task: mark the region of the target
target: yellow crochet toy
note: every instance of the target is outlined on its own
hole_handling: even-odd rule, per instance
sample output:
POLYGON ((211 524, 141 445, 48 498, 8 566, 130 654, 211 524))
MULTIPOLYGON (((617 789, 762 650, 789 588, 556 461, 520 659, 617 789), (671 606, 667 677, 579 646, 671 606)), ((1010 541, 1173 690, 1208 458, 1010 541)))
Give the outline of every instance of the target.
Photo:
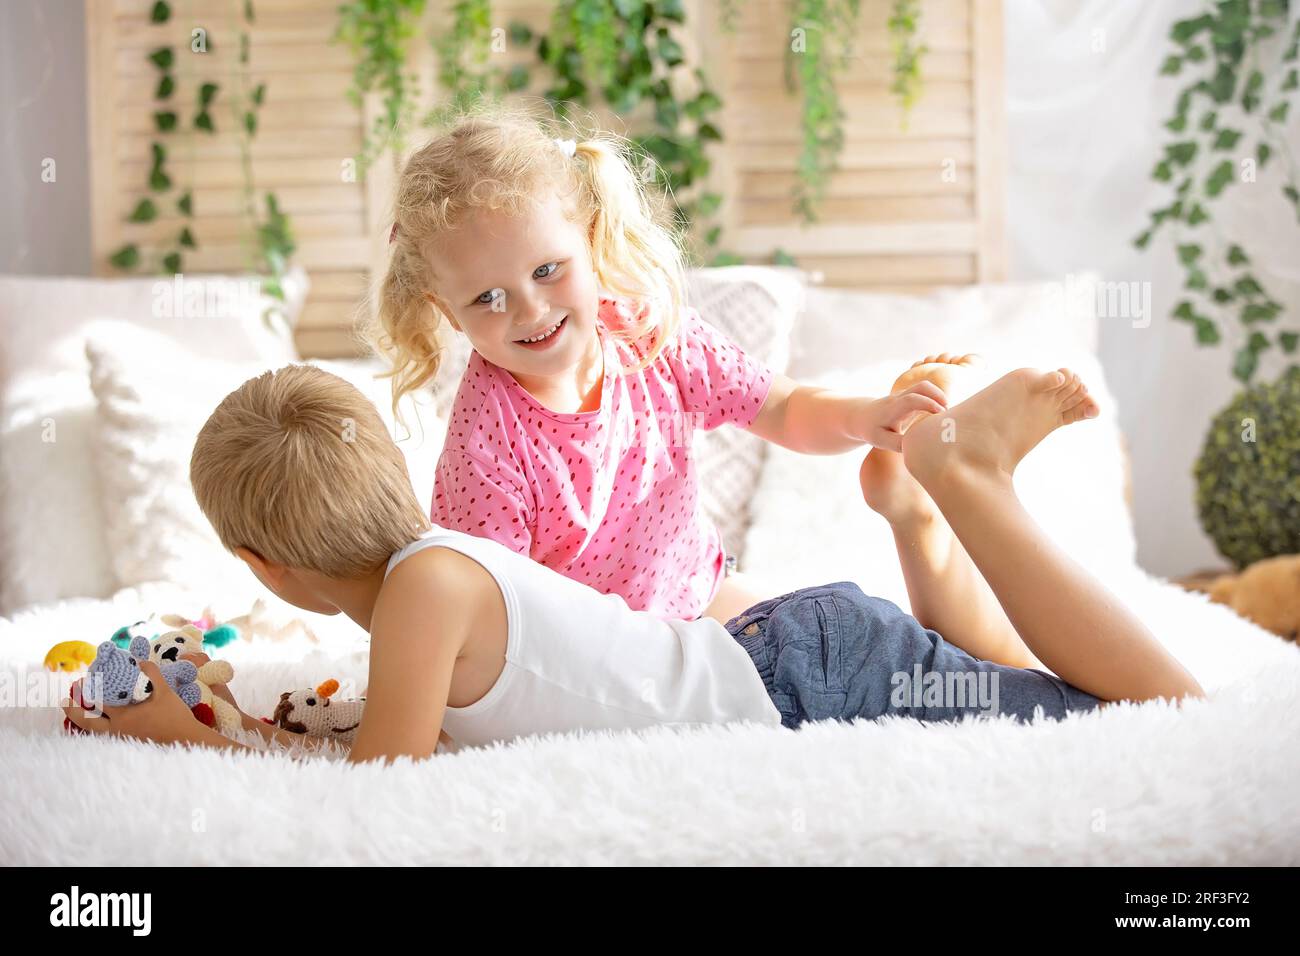
POLYGON ((71 640, 55 644, 47 654, 44 660, 44 666, 48 669, 54 671, 75 671, 88 667, 94 660, 96 656, 96 648, 87 642, 79 640, 71 640))

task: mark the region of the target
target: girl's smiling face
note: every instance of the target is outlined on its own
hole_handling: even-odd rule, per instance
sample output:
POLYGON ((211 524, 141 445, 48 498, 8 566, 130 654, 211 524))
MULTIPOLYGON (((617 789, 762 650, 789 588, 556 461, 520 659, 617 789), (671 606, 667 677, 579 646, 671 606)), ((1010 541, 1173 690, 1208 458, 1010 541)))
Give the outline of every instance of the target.
POLYGON ((591 262, 589 240, 584 230, 565 215, 565 204, 557 196, 513 217, 495 210, 480 210, 441 240, 431 257, 436 276, 437 293, 431 297, 483 358, 508 371, 531 393, 571 391, 576 377, 600 352, 596 323, 599 293, 591 262), (538 345, 523 342, 553 329, 560 326, 538 345))

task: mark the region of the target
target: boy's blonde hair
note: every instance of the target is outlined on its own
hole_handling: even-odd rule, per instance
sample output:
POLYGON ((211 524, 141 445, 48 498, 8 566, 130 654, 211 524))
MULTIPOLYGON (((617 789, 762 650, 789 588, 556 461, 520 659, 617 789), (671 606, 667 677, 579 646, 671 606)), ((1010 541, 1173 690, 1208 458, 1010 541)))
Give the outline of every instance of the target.
POLYGON ((377 300, 363 334, 373 348, 390 361, 395 415, 400 397, 433 381, 443 355, 437 332, 447 319, 435 293, 430 253, 441 236, 465 221, 468 214, 485 208, 515 215, 550 196, 568 197, 570 214, 590 239, 593 268, 600 288, 631 302, 639 318, 634 325, 609 331, 632 345, 644 368, 653 362, 679 326, 684 302, 684 266, 680 232, 674 229, 664 194, 648 189, 632 165, 653 171, 652 160, 636 158, 627 139, 601 130, 583 134, 578 120, 557 121, 553 110, 525 102, 511 107, 483 102, 462 109, 448 125, 450 130, 437 136, 411 156, 400 175, 394 202, 394 232, 389 268, 374 294, 377 300), (575 139, 577 152, 570 158, 553 139, 575 139))
POLYGON ((373 404, 347 381, 313 366, 292 365, 251 378, 220 402, 199 433, 192 454, 189 476, 198 504, 228 551, 243 546, 266 560, 340 579, 355 579, 372 572, 431 526, 412 489, 404 458, 373 404))

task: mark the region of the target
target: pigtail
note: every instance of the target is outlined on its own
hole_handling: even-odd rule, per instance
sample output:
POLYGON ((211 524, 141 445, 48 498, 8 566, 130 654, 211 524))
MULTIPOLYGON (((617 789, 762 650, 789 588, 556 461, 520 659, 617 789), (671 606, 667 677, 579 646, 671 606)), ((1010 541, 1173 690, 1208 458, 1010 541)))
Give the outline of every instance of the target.
POLYGON ((636 344, 642 360, 636 369, 648 368, 679 328, 685 296, 683 260, 679 240, 666 224, 668 218, 662 196, 652 196, 638 177, 620 142, 602 136, 577 142, 576 157, 581 166, 580 177, 592 200, 591 245, 593 268, 603 287, 615 295, 633 300, 641 306, 635 324, 610 331, 631 345, 636 344), (642 340, 653 331, 653 337, 647 347, 642 340))

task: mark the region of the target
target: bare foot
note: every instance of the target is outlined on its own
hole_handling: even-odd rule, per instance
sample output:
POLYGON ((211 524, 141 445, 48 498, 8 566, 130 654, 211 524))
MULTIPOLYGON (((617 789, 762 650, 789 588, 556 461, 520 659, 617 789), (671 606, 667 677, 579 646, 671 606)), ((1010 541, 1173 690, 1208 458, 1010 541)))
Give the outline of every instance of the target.
POLYGON ((1001 475, 1009 479, 1022 458, 1057 427, 1099 415, 1099 407, 1077 375, 1068 369, 1046 372, 1024 367, 1004 376, 969 399, 914 425, 904 436, 903 455, 908 471, 926 487, 955 471, 1001 475))
MULTIPOLYGON (((938 510, 924 489, 907 471, 901 454, 875 447, 866 456, 860 469, 859 478, 864 499, 868 506, 895 525, 932 521, 938 514, 938 510)), ((929 356, 915 363, 896 380, 889 394, 897 394, 923 381, 931 382, 939 387, 953 404, 970 394, 967 383, 969 370, 983 361, 975 354, 943 353, 929 356)), ((904 433, 925 413, 918 413, 899 429, 904 433)))

